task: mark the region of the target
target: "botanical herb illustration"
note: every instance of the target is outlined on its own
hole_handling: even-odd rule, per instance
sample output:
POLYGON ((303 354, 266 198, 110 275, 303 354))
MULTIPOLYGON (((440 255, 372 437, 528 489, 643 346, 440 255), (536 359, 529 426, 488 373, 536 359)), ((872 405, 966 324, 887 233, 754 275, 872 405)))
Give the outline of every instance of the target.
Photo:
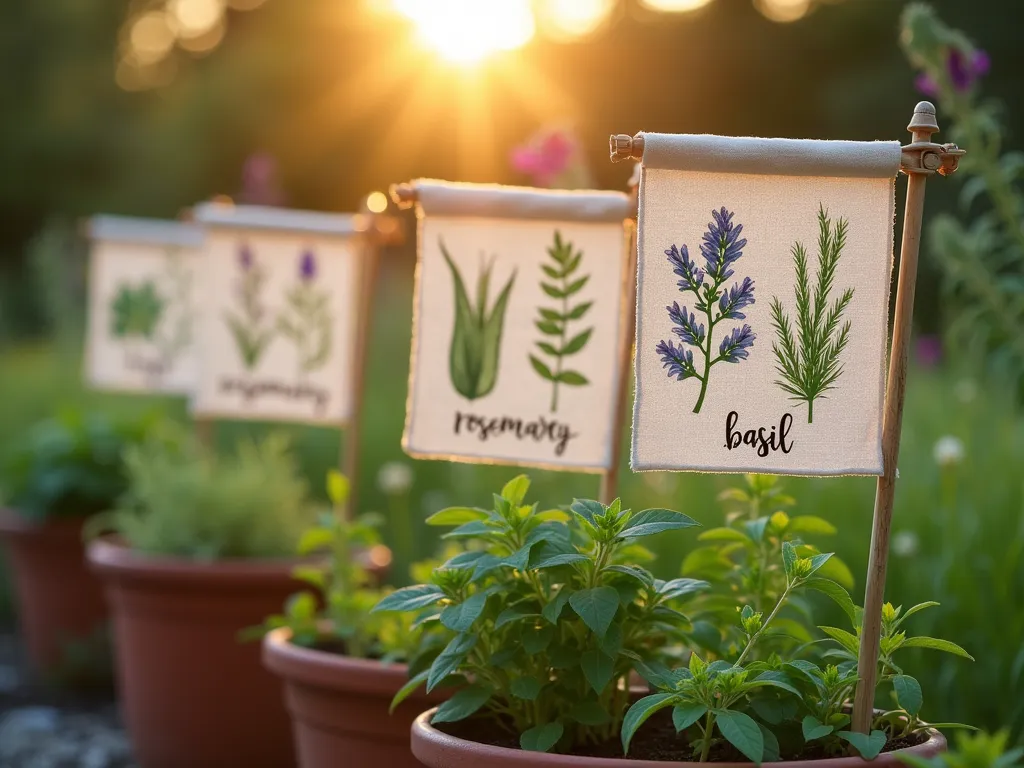
POLYGON ((799 241, 793 245, 792 252, 796 269, 796 320, 794 325, 778 297, 773 297, 771 313, 777 339, 773 344, 777 371, 781 378, 775 383, 790 395, 790 399, 808 404, 808 423, 812 423, 814 401, 832 388, 844 370, 838 359, 848 343, 850 322, 839 325, 843 314, 853 297, 854 289, 850 288, 830 303, 830 296, 834 283, 836 269, 846 243, 848 221, 842 217, 834 225, 821 205, 818 212, 819 234, 819 263, 815 284, 811 285, 805 247, 799 241))
POLYGON ((329 310, 330 292, 317 287, 317 265, 314 253, 310 250, 304 250, 299 261, 299 280, 285 295, 286 306, 277 317, 277 329, 292 341, 297 349, 300 372, 307 373, 323 366, 329 358, 332 338, 332 317, 329 310))
POLYGON ((499 294, 492 308, 488 311, 488 293, 494 259, 482 266, 478 277, 475 303, 471 303, 462 277, 445 246, 443 240, 439 240, 441 251, 452 275, 455 295, 455 318, 450 351, 449 369, 452 385, 458 393, 470 400, 485 396, 492 391, 497 381, 501 340, 505 313, 515 278, 515 271, 499 294))
POLYGON ((240 306, 239 314, 225 313, 225 321, 229 327, 246 369, 252 371, 272 339, 275 331, 267 310, 261 299, 261 295, 267 278, 265 270, 256 262, 250 247, 243 243, 238 252, 238 266, 241 273, 236 289, 236 297, 240 306))
POLYGON ((672 331, 682 342, 678 346, 671 340, 659 342, 656 349, 669 376, 679 381, 696 377, 702 384, 693 412, 699 413, 706 395, 711 367, 719 362, 736 363, 747 358, 756 336, 748 323, 734 328, 720 341, 717 355, 713 355, 713 333, 716 325, 725 320, 743 320, 746 316, 741 310, 754 303, 754 282, 749 276, 727 289, 724 285, 734 273, 731 266, 742 257, 747 240, 741 238, 742 224, 733 224, 733 213, 723 207, 712 211, 713 220, 704 234, 700 249, 705 262, 703 271, 690 259, 687 246, 673 246, 665 251, 674 273, 681 278, 677 283, 681 293, 694 293, 694 313, 674 302, 666 308, 674 326, 672 331), (701 355, 695 364, 693 351, 684 345, 694 346, 701 355), (702 359, 702 371, 697 370, 702 359))
MULTIPOLYGON (((170 367, 181 352, 188 347, 192 340, 193 311, 191 294, 192 276, 179 249, 171 249, 166 256, 166 281, 170 291, 170 304, 176 314, 173 326, 169 333, 158 333, 155 341, 161 361, 166 368, 170 367)), ((165 327, 170 323, 164 323, 165 327)))
POLYGON ((144 280, 136 286, 126 282, 120 284, 111 305, 112 323, 111 332, 114 337, 121 339, 137 337, 147 340, 152 339, 162 316, 167 302, 158 292, 152 280, 144 280))
POLYGON ((545 354, 554 358, 553 364, 548 364, 532 354, 528 356, 534 369, 545 380, 552 382, 551 412, 557 412, 559 384, 582 386, 590 383, 579 371, 563 370, 563 358, 581 351, 589 340, 593 326, 569 337, 568 330, 570 322, 581 319, 593 304, 589 301, 570 306, 569 298, 581 291, 589 279, 589 275, 570 280, 579 267, 583 256, 582 251, 573 252, 572 243, 562 241, 560 233, 555 230, 553 247, 546 249, 556 265, 542 265, 543 273, 556 283, 541 282, 541 287, 548 296, 561 301, 556 308, 539 308, 540 319, 534 322, 539 331, 557 341, 557 345, 547 341, 537 341, 537 347, 545 354))

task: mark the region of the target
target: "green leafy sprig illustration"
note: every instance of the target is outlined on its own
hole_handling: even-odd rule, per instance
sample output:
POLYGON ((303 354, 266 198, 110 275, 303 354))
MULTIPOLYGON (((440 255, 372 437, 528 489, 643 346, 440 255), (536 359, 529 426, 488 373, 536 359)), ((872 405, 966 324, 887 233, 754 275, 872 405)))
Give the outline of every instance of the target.
POLYGON ((475 304, 470 301, 464 282, 443 241, 439 239, 440 250, 452 274, 455 298, 455 318, 450 349, 449 370, 452 385, 458 393, 470 400, 485 396, 492 391, 497 381, 504 318, 515 277, 515 271, 500 292, 492 308, 488 311, 488 294, 494 259, 482 266, 478 278, 475 304))
POLYGON ((557 283, 541 282, 542 289, 549 296, 562 302, 555 308, 539 307, 540 318, 534 324, 542 333, 557 340, 557 344, 544 340, 537 342, 537 347, 545 354, 554 358, 554 364, 548 364, 533 354, 528 356, 534 369, 543 379, 552 382, 551 412, 557 412, 559 384, 582 386, 589 384, 589 380, 577 371, 563 369, 563 358, 580 352, 588 342, 593 331, 593 326, 569 337, 568 329, 570 322, 582 319, 594 302, 587 301, 570 306, 569 299, 583 289, 590 276, 572 278, 580 266, 583 255, 582 251, 573 252, 573 244, 562 240, 560 233, 555 230, 553 246, 547 249, 548 254, 554 262, 554 266, 543 264, 542 269, 546 276, 557 283))
POLYGON ((315 256, 310 249, 302 253, 299 264, 299 280, 285 295, 286 306, 278 315, 276 323, 278 331, 291 340, 297 349, 300 373, 307 373, 325 365, 330 356, 332 337, 332 317, 329 309, 330 293, 317 287, 317 265, 315 256))
POLYGON ((136 286, 126 282, 119 285, 111 305, 112 315, 111 333, 114 337, 122 339, 134 337, 140 337, 146 340, 152 340, 167 303, 157 291, 153 281, 147 279, 136 286))
POLYGON ((849 287, 841 296, 830 302, 830 295, 834 286, 836 269, 847 239, 848 221, 841 217, 834 225, 823 206, 819 206, 818 218, 819 228, 819 265, 813 286, 809 275, 807 251, 801 242, 794 243, 792 250, 796 271, 796 314, 795 327, 778 297, 773 297, 771 309, 772 322, 777 338, 773 345, 779 379, 775 383, 790 395, 790 399, 807 404, 809 424, 813 422, 814 401, 832 389, 844 370, 839 358, 848 343, 851 324, 847 321, 841 325, 842 316, 853 297, 854 289, 849 287))
POLYGON ((238 265, 241 271, 241 276, 237 286, 237 299, 241 310, 239 314, 225 313, 224 318, 231 332, 246 369, 253 370, 275 334, 275 328, 261 299, 261 295, 267 278, 266 271, 255 261, 251 248, 244 243, 239 250, 238 265))

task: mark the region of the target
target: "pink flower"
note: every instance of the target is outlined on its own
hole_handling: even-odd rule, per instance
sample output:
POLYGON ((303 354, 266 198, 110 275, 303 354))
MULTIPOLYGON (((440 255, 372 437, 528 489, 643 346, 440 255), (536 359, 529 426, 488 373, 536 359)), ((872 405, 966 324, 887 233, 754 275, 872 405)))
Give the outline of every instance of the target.
POLYGON ((527 144, 514 149, 511 154, 511 164, 516 171, 528 175, 536 186, 545 187, 551 186, 556 179, 570 168, 573 158, 577 151, 577 144, 574 138, 559 129, 540 132, 527 144))

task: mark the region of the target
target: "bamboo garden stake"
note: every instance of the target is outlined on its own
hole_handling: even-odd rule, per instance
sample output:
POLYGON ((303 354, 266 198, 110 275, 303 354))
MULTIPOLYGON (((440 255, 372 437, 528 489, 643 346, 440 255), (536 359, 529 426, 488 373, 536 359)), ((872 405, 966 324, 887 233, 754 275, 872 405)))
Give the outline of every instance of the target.
POLYGON ((941 145, 931 142, 931 135, 939 130, 933 104, 923 101, 917 105, 908 128, 913 138, 912 144, 903 147, 901 171, 909 176, 900 256, 900 265, 885 400, 882 441, 883 475, 878 476, 866 583, 858 668, 859 680, 854 703, 852 726, 854 731, 869 733, 871 729, 880 645, 882 612, 899 449, 919 251, 927 176, 937 172, 945 176, 955 171, 962 152, 953 144, 941 145))

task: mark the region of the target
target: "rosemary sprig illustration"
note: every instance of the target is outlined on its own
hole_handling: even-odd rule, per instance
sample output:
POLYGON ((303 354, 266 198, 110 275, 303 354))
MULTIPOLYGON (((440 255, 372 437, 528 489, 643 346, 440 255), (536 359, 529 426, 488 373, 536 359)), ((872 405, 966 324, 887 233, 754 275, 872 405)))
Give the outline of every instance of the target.
POLYGON ((735 327, 720 342, 717 355, 713 356, 713 333, 716 325, 725 320, 746 318, 743 308, 754 304, 754 281, 748 277, 726 289, 725 284, 734 273, 731 266, 742 257, 746 239, 740 239, 743 227, 732 222, 734 214, 724 207, 712 211, 713 220, 704 234, 700 248, 705 263, 703 271, 690 259, 687 246, 673 246, 665 251, 674 273, 681 278, 677 283, 680 293, 694 293, 694 313, 674 302, 666 308, 674 326, 672 331, 683 342, 677 346, 672 340, 658 342, 656 349, 670 377, 680 381, 696 377, 702 384, 693 412, 699 413, 706 395, 712 366, 720 362, 737 363, 747 358, 756 336, 749 324, 735 327), (698 371, 693 351, 684 345, 695 347, 703 361, 702 371, 698 371))
POLYGON ((820 205, 818 214, 819 232, 818 245, 819 263, 814 285, 810 281, 806 248, 799 242, 794 243, 792 250, 796 273, 796 314, 795 327, 778 297, 773 297, 771 310, 772 322, 777 338, 773 345, 779 379, 775 383, 790 395, 790 399, 807 404, 809 423, 813 423, 813 402, 833 387, 844 370, 838 359, 847 345, 851 326, 848 320, 840 326, 841 319, 853 296, 855 289, 849 288, 830 304, 830 294, 834 285, 836 269, 846 243, 848 222, 842 217, 833 225, 824 207, 820 205))
POLYGON ((224 318, 231 332, 246 369, 251 371, 255 368, 266 348, 272 340, 275 332, 273 324, 269 322, 268 314, 261 300, 261 296, 267 275, 264 269, 256 263, 252 252, 248 244, 243 244, 239 250, 238 263, 241 275, 237 285, 237 297, 241 310, 239 314, 225 313, 224 318))
POLYGON ((559 384, 582 386, 589 384, 589 380, 578 371, 563 369, 563 358, 578 353, 585 347, 593 331, 593 326, 569 337, 568 330, 570 322, 581 319, 594 303, 589 301, 570 306, 569 299, 583 289, 590 276, 572 278, 580 266, 583 255, 582 251, 573 252, 573 244, 562 240, 560 233, 556 230, 554 234, 554 244, 546 251, 554 262, 553 266, 545 264, 541 266, 545 275, 556 283, 541 282, 541 288, 549 296, 561 302, 557 308, 538 307, 540 318, 534 323, 540 332, 557 340, 557 344, 544 340, 537 342, 537 347, 545 354, 554 358, 554 363, 549 365, 533 354, 528 356, 534 369, 543 379, 552 382, 551 412, 557 412, 559 384))
POLYGON ((497 382, 504 317, 515 278, 515 271, 499 294, 489 312, 487 307, 490 279, 495 259, 481 266, 478 278, 475 304, 471 303, 463 280, 443 241, 439 240, 441 252, 452 274, 455 300, 455 317, 450 349, 449 370, 452 385, 458 393, 470 400, 485 396, 492 391, 497 382))
MULTIPOLYGON (((166 282, 170 287, 171 296, 169 303, 176 315, 173 327, 156 335, 155 342, 161 361, 166 368, 170 368, 175 360, 188 346, 192 341, 193 311, 191 295, 192 275, 185 265, 183 256, 179 249, 173 248, 166 253, 166 282)), ((166 327, 170 322, 162 324, 166 327)))
POLYGON ((277 330, 294 344, 298 353, 299 373, 308 373, 325 365, 330 355, 332 339, 332 318, 329 307, 331 292, 317 288, 317 264, 315 254, 310 250, 305 250, 299 259, 298 281, 285 295, 285 308, 278 314, 276 322, 277 330))

